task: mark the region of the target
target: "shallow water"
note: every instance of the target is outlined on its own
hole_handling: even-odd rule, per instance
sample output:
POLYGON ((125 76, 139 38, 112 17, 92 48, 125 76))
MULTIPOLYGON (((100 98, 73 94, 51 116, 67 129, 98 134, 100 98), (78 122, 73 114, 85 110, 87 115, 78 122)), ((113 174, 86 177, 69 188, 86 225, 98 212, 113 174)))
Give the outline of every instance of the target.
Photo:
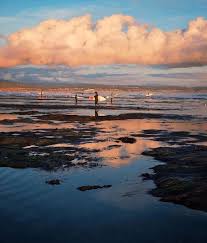
MULTIPOLYGON (((133 91, 115 90, 112 95, 112 90, 101 90, 98 94, 106 97, 106 101, 99 103, 108 109, 106 110, 102 110, 103 114, 117 114, 116 110, 124 112, 137 110, 139 107, 139 112, 162 113, 190 115, 198 117, 207 117, 207 91, 199 92, 186 90, 186 91, 164 89, 153 91, 147 90, 133 91), (112 105, 109 98, 113 97, 113 103, 112 105), (146 96, 149 92, 153 95, 149 97, 146 96)), ((19 92, 0 91, 0 105, 10 104, 21 105, 39 105, 38 110, 42 107, 47 106, 45 111, 48 112, 47 108, 50 108, 50 113, 52 107, 61 106, 56 112, 63 112, 61 111, 82 115, 87 113, 93 115, 93 111, 86 111, 85 107, 92 106, 94 101, 91 101, 89 97, 93 96, 95 94, 82 91, 80 91, 78 103, 83 109, 79 109, 74 112, 74 107, 69 107, 74 105, 74 96, 77 90, 72 91, 67 89, 62 91, 44 91, 42 99, 38 91, 33 92, 29 91, 19 92)))
MULTIPOLYGON (((96 242, 139 242, 143 243, 156 242, 173 243, 177 242, 202 243, 207 242, 207 214, 202 212, 171 203, 164 203, 146 193, 155 186, 152 181, 142 181, 141 174, 150 171, 150 168, 159 163, 152 158, 141 155, 144 150, 163 145, 159 142, 138 137, 135 144, 117 144, 121 146, 113 147, 115 138, 139 133, 145 130, 150 129, 180 131, 190 131, 194 133, 206 133, 207 129, 205 104, 207 99, 204 94, 175 94, 170 96, 166 94, 160 98, 152 98, 140 97, 139 92, 128 95, 122 91, 114 102, 115 109, 100 110, 99 112, 105 114, 118 114, 136 109, 137 105, 143 108, 147 105, 150 112, 167 112, 162 108, 167 108, 170 114, 188 114, 192 115, 199 120, 189 121, 150 119, 93 122, 86 124, 76 122, 41 124, 34 119, 32 123, 15 123, 11 125, 0 124, 0 132, 16 131, 16 137, 20 131, 34 130, 42 134, 49 128, 76 128, 80 129, 96 128, 100 130, 90 142, 85 137, 80 144, 72 145, 94 149, 101 149, 97 153, 90 155, 101 158, 101 166, 91 168, 77 167, 49 172, 39 169, 22 169, 0 168, 0 211, 1 243, 37 243, 96 242), (81 192, 77 188, 84 185, 105 185, 112 184, 111 188, 81 192), (61 179, 63 184, 55 186, 47 185, 45 181, 56 178, 61 179), (151 110, 152 106, 158 110, 151 110), (120 107, 126 107, 120 111, 120 107)), ((17 114, 13 116, 13 112, 20 112, 19 108, 15 104, 40 104, 34 110, 42 114, 58 113, 84 115, 94 115, 94 110, 87 108, 87 102, 83 104, 84 109, 72 109, 66 111, 65 106, 68 100, 61 96, 53 97, 49 100, 37 101, 37 97, 33 96, 28 99, 22 96, 12 96, 13 100, 3 94, 0 100, 0 104, 14 104, 6 109, 0 108, 0 120, 21 118, 26 116, 17 114), (48 105, 60 103, 64 109, 46 109, 41 107, 42 102, 48 105)), ((61 144, 51 144, 54 148, 59 147, 67 148, 70 144, 65 143, 61 144)), ((25 115, 33 120, 36 115, 25 115)), ((33 146, 26 148, 33 150, 33 146)))
POLYGON ((147 190, 153 187, 152 182, 144 182, 139 178, 139 174, 147 171, 149 167, 155 164, 153 160, 140 157, 139 160, 135 160, 130 164, 116 168, 108 167, 90 170, 73 170, 65 172, 58 172, 48 173, 37 170, 25 169, 27 170, 17 170, 4 168, 0 170, 0 191, 1 197, 0 201, 1 221, 1 242, 107 242, 206 242, 207 236, 206 232, 207 216, 205 213, 188 209, 184 207, 168 203, 161 203, 156 199, 147 194, 147 190), (76 189, 79 186, 87 184, 103 184, 106 183, 112 184, 112 188, 86 192, 81 192, 76 189), (53 187, 44 183, 43 181, 57 176, 65 182, 59 186, 53 187))

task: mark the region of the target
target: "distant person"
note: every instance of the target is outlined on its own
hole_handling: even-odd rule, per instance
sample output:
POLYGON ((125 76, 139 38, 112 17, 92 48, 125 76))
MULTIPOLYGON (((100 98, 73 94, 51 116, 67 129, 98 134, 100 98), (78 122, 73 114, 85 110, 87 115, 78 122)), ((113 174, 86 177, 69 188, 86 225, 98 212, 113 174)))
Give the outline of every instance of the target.
POLYGON ((96 91, 94 96, 95 100, 95 105, 98 105, 98 93, 96 91))
POLYGON ((40 95, 42 100, 43 96, 43 90, 41 88, 41 94, 40 95))
POLYGON ((75 102, 76 106, 78 102, 78 97, 76 93, 75 95, 75 102))
POLYGON ((113 93, 111 93, 111 98, 110 99, 112 105, 113 103, 113 93))

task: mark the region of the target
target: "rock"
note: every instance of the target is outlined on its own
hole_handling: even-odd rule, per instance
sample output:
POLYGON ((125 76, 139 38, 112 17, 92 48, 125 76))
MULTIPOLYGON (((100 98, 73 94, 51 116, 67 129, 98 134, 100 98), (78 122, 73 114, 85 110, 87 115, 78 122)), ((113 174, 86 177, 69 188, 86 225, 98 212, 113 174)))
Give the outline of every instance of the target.
POLYGON ((124 143, 128 143, 132 144, 136 142, 136 139, 133 137, 121 137, 117 139, 124 143))
POLYGON ((0 124, 5 125, 13 125, 14 124, 14 120, 5 119, 1 121, 0 120, 0 124))
POLYGON ((148 173, 144 173, 140 175, 142 176, 140 177, 143 177, 143 180, 150 180, 154 177, 150 174, 148 173))
POLYGON ((76 145, 85 140, 86 135, 90 137, 89 140, 87 137, 87 142, 93 141, 95 135, 98 131, 98 129, 90 128, 80 129, 78 128, 77 130, 69 128, 63 129, 47 129, 43 132, 33 131, 22 131, 18 133, 18 137, 15 132, 0 132, 0 167, 23 168, 40 168, 44 170, 55 170, 65 168, 69 168, 77 165, 73 161, 75 160, 83 162, 78 164, 77 166, 92 167, 99 166, 99 161, 102 160, 98 157, 94 159, 93 153, 99 152, 97 149, 83 148, 76 145), (64 146, 68 144, 70 146, 64 146))
POLYGON ((83 186, 76 188, 81 191, 93 190, 98 189, 109 188, 113 185, 102 185, 104 186, 95 185, 89 186, 91 185, 86 185, 88 186, 83 186))
POLYGON ((61 184, 61 180, 57 179, 54 179, 46 181, 47 184, 54 185, 60 185, 61 184))
POLYGON ((147 179, 151 177, 154 181, 156 185, 155 189, 151 190, 151 194, 160 198, 161 201, 169 202, 173 202, 177 204, 181 204, 193 209, 207 211, 207 147, 199 145, 187 145, 189 146, 169 147, 161 147, 155 148, 151 150, 143 152, 144 156, 145 155, 151 156, 160 161, 165 162, 164 164, 158 165, 152 168, 154 171, 153 177, 147 173, 144 173, 142 176, 147 179))
POLYGON ((108 150, 112 150, 112 149, 121 147, 121 145, 113 144, 115 145, 110 145, 105 149, 108 150))

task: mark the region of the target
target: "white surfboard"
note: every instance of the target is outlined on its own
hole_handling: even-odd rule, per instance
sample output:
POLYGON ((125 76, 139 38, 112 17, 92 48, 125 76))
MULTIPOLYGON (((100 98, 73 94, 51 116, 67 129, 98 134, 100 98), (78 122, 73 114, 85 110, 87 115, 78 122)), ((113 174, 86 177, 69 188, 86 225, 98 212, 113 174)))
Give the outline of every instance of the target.
POLYGON ((148 93, 144 96, 149 97, 150 97, 154 94, 151 93, 148 93))
MULTIPOLYGON (((101 102, 106 101, 106 98, 102 96, 98 96, 98 101, 101 102)), ((90 100, 94 101, 95 100, 94 96, 90 96, 89 99, 90 100)))

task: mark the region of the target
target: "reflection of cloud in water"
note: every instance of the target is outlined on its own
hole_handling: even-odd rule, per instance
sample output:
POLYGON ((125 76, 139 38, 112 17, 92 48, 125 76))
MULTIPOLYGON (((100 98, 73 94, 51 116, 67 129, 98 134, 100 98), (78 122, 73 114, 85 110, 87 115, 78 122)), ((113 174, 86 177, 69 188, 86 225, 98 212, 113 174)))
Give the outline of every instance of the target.
POLYGON ((128 164, 138 157, 144 150, 160 146, 160 142, 151 140, 147 140, 146 138, 139 137, 135 138, 138 140, 133 144, 129 144, 120 142, 116 142, 116 139, 123 136, 130 136, 130 134, 138 134, 145 130, 151 129, 160 130, 185 131, 191 131, 195 130, 201 132, 206 131, 207 125, 203 123, 199 124, 193 124, 189 122, 184 121, 180 122, 169 122, 154 120, 146 120, 129 120, 105 121, 92 125, 97 126, 102 130, 96 137, 97 140, 96 143, 88 143, 81 146, 83 146, 92 149, 98 149, 101 151, 97 154, 102 158, 103 158, 105 163, 111 166, 115 167, 128 164))
POLYGON ((48 147, 60 148, 58 147, 63 148, 71 147, 71 144, 63 143, 58 143, 60 144, 54 144, 46 146, 48 147))
POLYGON ((153 129, 162 130, 182 131, 187 131, 192 132, 190 131, 194 130, 198 132, 206 132, 207 128, 207 123, 201 121, 199 122, 194 123, 187 121, 181 121, 165 120, 161 120, 149 119, 151 120, 143 119, 137 119, 135 120, 125 120, 109 121, 105 121, 100 124, 100 126, 103 130, 104 131, 109 132, 107 131, 115 130, 112 132, 119 134, 120 131, 126 131, 126 134, 133 133, 138 133, 142 131, 143 130, 153 129))
POLYGON ((130 132, 131 134, 131 132, 135 133, 140 132, 143 130, 150 129, 160 129, 161 127, 160 121, 155 120, 151 119, 150 121, 148 120, 143 120, 139 119, 141 120, 124 120, 110 121, 106 121, 102 122, 100 126, 101 126, 104 131, 109 131, 113 130, 113 132, 118 133, 120 132, 118 131, 125 130, 126 132, 126 134, 130 132))
POLYGON ((17 116, 13 114, 0 114, 0 121, 5 120, 12 120, 17 119, 17 116))
POLYGON ((138 137, 136 142, 134 144, 130 144, 114 141, 118 138, 122 136, 129 136, 133 133, 140 133, 144 129, 160 129, 160 123, 152 121, 138 120, 126 120, 122 121, 108 121, 102 122, 98 125, 104 132, 99 133, 96 138, 99 141, 95 143, 89 143, 81 145, 86 148, 95 149, 100 149, 99 156, 103 158, 105 163, 114 167, 126 164, 129 164, 133 160, 137 158, 145 149, 150 148, 158 147, 160 143, 156 141, 148 140, 138 137))
POLYGON ((206 133, 207 129, 207 123, 203 122, 193 123, 185 121, 181 122, 176 122, 178 121, 174 122, 173 121, 171 122, 169 124, 169 121, 166 125, 165 129, 167 129, 177 131, 184 131, 193 132, 193 131, 197 132, 206 133))
POLYGON ((90 143, 82 145, 84 147, 92 149, 97 149, 102 150, 99 152, 99 156, 104 159, 105 163, 114 167, 130 163, 132 160, 137 159, 138 155, 139 155, 147 148, 159 147, 159 142, 146 140, 139 138, 136 143, 132 144, 125 144, 117 143, 121 145, 121 147, 110 147, 110 149, 108 149, 108 147, 115 144, 115 143, 109 141, 103 142, 94 143, 90 143))
POLYGON ((0 131, 8 132, 21 131, 30 131, 38 129, 38 130, 53 129, 63 129, 74 128, 74 124, 69 123, 65 123, 59 124, 61 123, 55 124, 39 123, 35 123, 35 120, 34 123, 17 123, 13 125, 0 125, 0 131))

